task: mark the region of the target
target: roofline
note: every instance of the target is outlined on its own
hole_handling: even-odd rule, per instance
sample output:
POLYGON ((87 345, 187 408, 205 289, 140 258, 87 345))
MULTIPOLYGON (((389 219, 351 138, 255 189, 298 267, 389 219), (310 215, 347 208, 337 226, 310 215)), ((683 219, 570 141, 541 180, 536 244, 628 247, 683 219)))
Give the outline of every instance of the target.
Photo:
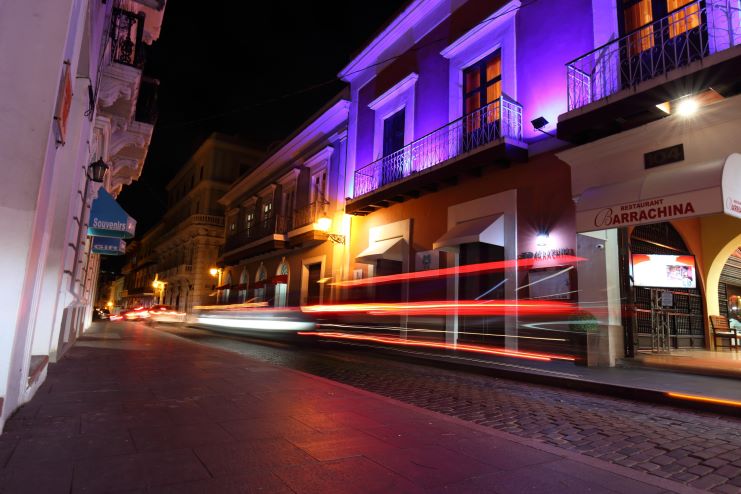
POLYGON ((299 153, 319 136, 321 132, 328 132, 335 128, 342 122, 348 122, 350 103, 347 87, 309 119, 271 154, 250 173, 234 184, 218 201, 222 205, 226 206, 234 201, 238 197, 256 186, 291 158, 292 153, 299 153))

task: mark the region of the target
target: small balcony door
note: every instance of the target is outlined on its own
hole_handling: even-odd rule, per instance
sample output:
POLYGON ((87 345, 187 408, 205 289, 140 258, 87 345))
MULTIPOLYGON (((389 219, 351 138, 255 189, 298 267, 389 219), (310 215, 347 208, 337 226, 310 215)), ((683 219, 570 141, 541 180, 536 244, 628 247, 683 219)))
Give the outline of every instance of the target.
POLYGON ((404 162, 403 153, 396 153, 404 147, 405 109, 403 108, 384 120, 383 125, 383 158, 381 178, 381 186, 403 178, 404 162))
POLYGON ((623 37, 620 48, 621 66, 621 83, 623 88, 627 88, 665 73, 671 70, 688 64, 707 55, 707 23, 704 17, 704 1, 694 0, 621 0, 622 13, 619 20, 623 37))
POLYGON ((501 51, 497 50, 491 54, 463 70, 463 121, 462 146, 464 152, 492 141, 499 136, 500 116, 499 99, 502 93, 501 88, 501 51))

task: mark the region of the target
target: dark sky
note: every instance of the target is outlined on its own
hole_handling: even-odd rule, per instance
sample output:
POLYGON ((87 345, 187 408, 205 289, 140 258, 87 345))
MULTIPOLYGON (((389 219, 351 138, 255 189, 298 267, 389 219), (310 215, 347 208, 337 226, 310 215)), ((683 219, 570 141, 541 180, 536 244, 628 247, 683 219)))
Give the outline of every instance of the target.
POLYGON ((170 0, 167 5, 160 39, 149 49, 145 73, 160 80, 159 116, 141 178, 123 189, 118 200, 138 222, 136 235, 141 235, 160 219, 165 209, 165 186, 205 137, 213 131, 237 134, 264 146, 283 139, 343 87, 343 82, 337 81, 298 95, 289 94, 335 78, 350 59, 407 0, 398 0, 298 2, 213 0, 208 2, 170 0))

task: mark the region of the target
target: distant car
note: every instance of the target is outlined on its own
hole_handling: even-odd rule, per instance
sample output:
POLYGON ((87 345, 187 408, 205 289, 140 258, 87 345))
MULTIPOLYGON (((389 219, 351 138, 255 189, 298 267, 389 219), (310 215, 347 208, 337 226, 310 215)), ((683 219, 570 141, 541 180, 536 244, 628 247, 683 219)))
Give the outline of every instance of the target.
POLYGON ((151 320, 158 322, 184 322, 186 314, 179 312, 173 307, 166 305, 155 305, 149 308, 149 316, 151 320))
POLYGON ((95 308, 94 313, 93 311, 93 316, 95 319, 104 320, 108 320, 110 317, 110 313, 108 309, 106 308, 95 308))
POLYGON ((129 321, 146 319, 150 317, 149 310, 146 308, 140 306, 135 308, 121 311, 119 315, 122 318, 119 320, 125 320, 129 321))

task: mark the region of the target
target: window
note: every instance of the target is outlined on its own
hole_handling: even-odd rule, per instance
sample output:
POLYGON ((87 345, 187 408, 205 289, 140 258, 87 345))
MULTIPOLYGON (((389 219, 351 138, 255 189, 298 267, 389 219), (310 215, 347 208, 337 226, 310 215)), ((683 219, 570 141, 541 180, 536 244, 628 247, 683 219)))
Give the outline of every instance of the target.
POLYGON ((653 19, 651 0, 623 0, 624 29, 626 34, 637 31, 629 36, 628 42, 629 52, 631 56, 636 55, 653 47, 654 45, 653 27, 650 25, 638 31, 638 29, 651 23, 653 19))
POLYGON ((669 33, 671 39, 690 30, 696 28, 700 25, 700 20, 699 3, 695 0, 666 0, 668 13, 679 10, 671 15, 669 21, 669 33), (693 4, 688 6, 688 4, 693 4))
POLYGON ((383 120, 383 157, 388 156, 402 148, 404 144, 405 111, 402 109, 383 120))
POLYGON ((237 214, 236 213, 232 213, 228 215, 227 230, 227 234, 230 235, 236 233, 237 214))
POLYGON ((199 180, 201 180, 202 181, 204 177, 204 168, 202 165, 200 168, 199 176, 199 180))
POLYGON ((262 215, 263 225, 265 229, 268 229, 273 215, 273 211, 272 207, 273 207, 272 201, 265 201, 262 205, 262 215))
POLYGON ((289 220, 288 223, 290 225, 293 214, 294 207, 295 201, 295 189, 292 188, 287 190, 283 194, 283 201, 282 206, 283 212, 283 216, 289 220))
POLYGON ((251 209, 246 212, 245 217, 245 227, 246 235, 249 237, 254 229, 255 219, 255 209, 251 209))
MULTIPOLYGON (((501 84, 502 74, 501 51, 497 50, 491 54, 467 68, 463 72, 463 106, 463 114, 468 115, 498 100, 502 93, 501 84)), ((485 122, 481 122, 475 118, 472 124, 476 128, 483 123, 491 123, 499 119, 499 109, 497 105, 493 105, 492 111, 484 110, 485 116, 485 122)))
POLYGON ((327 199, 327 172, 326 167, 313 174, 312 177, 311 202, 319 204, 323 204, 327 199))

